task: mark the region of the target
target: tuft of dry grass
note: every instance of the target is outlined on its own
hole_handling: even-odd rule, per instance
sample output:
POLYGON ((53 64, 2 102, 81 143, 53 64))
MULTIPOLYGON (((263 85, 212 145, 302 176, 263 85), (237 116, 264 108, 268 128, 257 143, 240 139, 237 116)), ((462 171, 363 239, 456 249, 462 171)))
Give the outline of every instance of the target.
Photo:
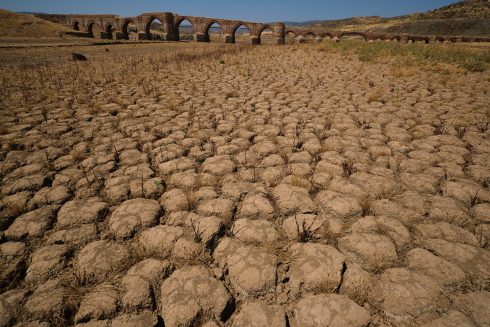
POLYGON ((357 171, 357 169, 355 165, 352 161, 348 160, 346 160, 342 162, 342 166, 343 172, 344 177, 348 178, 357 171))

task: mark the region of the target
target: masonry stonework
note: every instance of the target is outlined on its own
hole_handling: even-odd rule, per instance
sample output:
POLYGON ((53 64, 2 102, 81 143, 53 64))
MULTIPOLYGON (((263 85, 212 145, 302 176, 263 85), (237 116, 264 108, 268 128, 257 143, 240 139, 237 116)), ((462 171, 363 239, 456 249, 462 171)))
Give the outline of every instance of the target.
POLYGON ((371 33, 310 30, 287 30, 284 24, 280 22, 271 24, 192 16, 183 16, 167 12, 157 12, 155 13, 146 13, 133 17, 124 17, 113 15, 63 15, 37 14, 36 16, 64 25, 78 31, 77 35, 83 35, 89 37, 99 37, 105 39, 129 39, 129 24, 136 26, 139 40, 149 40, 160 39, 166 41, 177 41, 181 40, 179 33, 180 24, 184 21, 190 22, 194 31, 193 40, 200 42, 210 42, 210 27, 214 24, 219 24, 224 42, 229 43, 235 43, 237 30, 242 26, 248 28, 250 35, 250 44, 261 44, 262 33, 266 30, 272 30, 274 43, 280 45, 286 43, 286 36, 293 37, 294 43, 304 43, 309 37, 315 41, 320 42, 327 38, 337 41, 349 37, 360 37, 367 41, 387 41, 432 43, 439 42, 490 42, 490 38, 478 38, 434 35, 377 34, 371 33), (152 35, 150 28, 153 21, 160 21, 163 27, 163 33, 159 36, 152 35))

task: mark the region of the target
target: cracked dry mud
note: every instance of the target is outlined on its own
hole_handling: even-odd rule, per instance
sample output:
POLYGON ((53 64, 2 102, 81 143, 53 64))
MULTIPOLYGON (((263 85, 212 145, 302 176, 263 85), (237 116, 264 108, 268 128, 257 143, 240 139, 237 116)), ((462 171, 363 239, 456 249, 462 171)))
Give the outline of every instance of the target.
POLYGON ((275 47, 236 48, 221 46, 222 54, 205 55, 214 48, 197 45, 145 45, 137 62, 124 46, 100 52, 83 65, 62 60, 57 64, 28 69, 24 76, 13 68, 2 69, 6 96, 1 107, 0 327, 73 325, 81 327, 136 326, 237 326, 466 326, 490 326, 490 150, 488 74, 430 71, 398 67, 391 64, 364 63, 353 57, 322 52, 314 45, 275 47), (53 73, 44 76, 44 97, 37 104, 22 100, 21 78, 38 77, 47 66, 53 73), (179 61, 158 51, 201 51, 200 57, 179 61))

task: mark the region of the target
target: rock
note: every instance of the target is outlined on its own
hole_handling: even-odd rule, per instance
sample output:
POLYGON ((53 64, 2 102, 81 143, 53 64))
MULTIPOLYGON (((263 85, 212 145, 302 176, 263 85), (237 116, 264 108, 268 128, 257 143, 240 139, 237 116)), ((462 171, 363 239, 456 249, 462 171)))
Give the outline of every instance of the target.
POLYGON ((137 314, 126 314, 116 317, 118 318, 113 319, 111 323, 111 327, 156 327, 160 325, 158 317, 154 312, 148 311, 144 311, 137 314))
POLYGON ((18 284, 23 281, 26 271, 26 261, 24 256, 13 256, 9 257, 0 257, 0 291, 9 289, 9 288, 18 284))
POLYGON ((187 195, 182 190, 178 189, 173 189, 164 193, 160 199, 160 204, 162 205, 166 212, 173 213, 171 212, 185 211, 189 211, 189 201, 187 195))
POLYGON ((195 172, 191 170, 192 171, 181 172, 173 174, 169 179, 169 185, 172 187, 181 188, 179 189, 189 190, 194 189, 197 183, 197 180, 198 176, 195 172))
POLYGON ((202 242, 208 246, 214 244, 222 233, 223 229, 223 225, 221 219, 214 217, 202 217, 197 220, 191 220, 191 225, 194 235, 194 240, 198 242, 202 242))
POLYGON ((228 292, 222 283, 215 279, 209 269, 203 266, 187 266, 176 271, 167 279, 162 284, 160 290, 160 312, 164 320, 165 326, 170 327, 191 326, 199 317, 206 316, 211 317, 219 321, 226 321, 232 312, 234 305, 234 300, 228 292))
POLYGON ((437 282, 439 282, 443 285, 456 285, 462 282, 466 277, 465 273, 455 265, 439 257, 424 249, 418 248, 411 250, 407 253, 408 263, 408 267, 413 271, 424 274, 433 278, 437 282))
POLYGON ((482 187, 479 184, 462 179, 458 181, 448 181, 442 189, 444 196, 448 196, 456 199, 461 201, 467 205, 471 206, 472 202, 474 198, 478 198, 482 202, 486 202, 490 201, 490 192, 486 189, 482 187))
POLYGON ((361 264, 366 269, 382 269, 391 266, 398 258, 397 252, 393 243, 388 237, 379 234, 357 233, 342 237, 338 241, 338 247, 340 251, 348 256, 353 261, 361 264))
POLYGON ((111 321, 109 320, 99 320, 97 321, 92 321, 85 323, 80 323, 75 325, 75 327, 111 327, 111 321))
POLYGON ((0 244, 0 252, 1 256, 7 257, 20 256, 24 254, 26 246, 25 243, 21 242, 8 242, 0 244))
POLYGON ((77 300, 78 296, 72 289, 65 286, 58 280, 50 280, 45 283, 38 286, 33 293, 28 299, 24 306, 25 309, 31 318, 35 317, 52 316, 63 317, 64 313, 75 309, 78 301, 77 300))
POLYGON ((161 178, 156 177, 156 178, 147 179, 142 181, 141 180, 131 180, 129 183, 130 197, 135 198, 148 198, 150 199, 155 198, 159 198, 162 194, 164 189, 162 185, 163 181, 161 178))
POLYGON ((113 273, 118 271, 127 266, 131 258, 131 254, 129 248, 124 245, 101 240, 90 243, 81 250, 76 258, 75 265, 79 278, 86 282, 98 281, 102 281, 113 273))
POLYGON ((177 227, 162 225, 161 225, 143 231, 137 238, 137 243, 141 246, 146 254, 151 254, 156 255, 162 257, 168 256, 172 252, 175 242, 183 235, 184 231, 181 227, 177 227))
POLYGON ((416 191, 421 193, 432 194, 436 194, 438 185, 441 179, 436 175, 423 173, 418 174, 408 173, 401 173, 400 178, 401 182, 408 188, 416 191))
POLYGON ((89 224, 83 224, 73 228, 60 230, 55 232, 48 237, 48 242, 52 244, 62 244, 79 245, 84 244, 88 242, 93 241, 96 236, 97 232, 97 228, 95 224, 91 223, 89 224))
POLYGON ((319 295, 309 295, 298 302, 294 309, 294 318, 297 327, 318 327, 337 326, 364 327, 368 325, 371 319, 368 311, 358 305, 347 297, 342 295, 330 294, 323 294, 319 295))
POLYGON ((107 179, 104 186, 103 193, 105 194, 105 198, 108 202, 112 204, 116 204, 121 202, 127 200, 130 194, 130 189, 129 185, 130 177, 128 176, 119 176, 107 179))
POLYGON ((147 309, 154 310, 154 299, 150 285, 150 284, 143 279, 137 276, 124 276, 122 284, 125 291, 124 295, 121 301, 125 312, 135 312, 141 309, 147 309))
POLYGON ((327 213, 332 213, 344 218, 359 215, 363 212, 357 199, 356 198, 339 193, 331 191, 322 191, 317 194, 316 199, 315 199, 321 209, 327 213))
POLYGON ((172 253, 172 257, 175 259, 187 260, 190 261, 195 260, 199 258, 203 258, 202 255, 208 255, 204 251, 204 247, 195 239, 191 239, 181 238, 176 241, 172 253))
POLYGON ((1 189, 1 193, 4 195, 9 195, 24 191, 33 191, 38 190, 42 187, 48 184, 49 177, 44 174, 37 174, 23 177, 4 183, 1 189))
POLYGON ((462 228, 455 226, 446 222, 439 222, 432 224, 419 224, 415 226, 415 230, 424 238, 433 239, 442 239, 447 241, 452 242, 462 243, 474 246, 479 246, 479 243, 475 235, 467 231, 462 228))
POLYGON ((404 225, 397 220, 383 216, 379 217, 371 216, 361 218, 351 225, 351 231, 354 233, 378 233, 386 235, 390 237, 397 247, 402 247, 407 244, 410 240, 410 233, 404 225))
POLYGON ((59 205, 63 203, 70 197, 70 193, 67 187, 59 185, 61 186, 57 186, 44 188, 37 192, 29 202, 28 207, 32 209, 46 205, 55 204, 59 205))
POLYGON ((119 157, 120 165, 125 166, 134 166, 139 164, 143 164, 147 162, 147 155, 135 149, 131 149, 131 150, 122 151, 119 155, 119 157))
POLYGON ((284 327, 288 326, 286 319, 286 315, 285 311, 281 306, 275 305, 269 305, 259 302, 246 302, 242 307, 240 311, 235 318, 232 327, 263 327, 265 326, 284 327))
POLYGON ((316 208, 313 202, 310 198, 307 190, 300 187, 282 184, 275 187, 273 191, 273 195, 277 206, 281 214, 286 215, 296 213, 309 213, 314 212, 316 208))
POLYGON ((430 217, 434 220, 439 220, 454 224, 463 227, 468 224, 471 219, 468 209, 464 205, 464 204, 458 201, 448 197, 435 196, 430 198, 430 217))
POLYGON ((394 268, 385 270, 370 295, 371 301, 379 306, 383 314, 399 323, 404 321, 416 319, 427 313, 433 312, 439 309, 442 304, 442 290, 438 283, 431 278, 421 274, 400 268, 394 268))
POLYGON ((475 292, 472 292, 465 294, 458 295, 454 297, 454 306, 460 311, 472 319, 476 326, 488 326, 490 319, 490 308, 487 303, 490 303, 490 292, 486 291, 479 291, 475 292))
POLYGON ((77 322, 84 322, 90 320, 99 320, 113 317, 118 307, 119 295, 116 287, 110 284, 102 284, 95 287, 95 289, 85 295, 82 300, 79 308, 74 320, 77 322))
POLYGON ((35 321, 26 322, 15 325, 15 327, 50 327, 50 325, 48 322, 44 322, 39 320, 33 320, 35 321))
POLYGON ((332 246, 312 243, 297 243, 290 248, 290 252, 293 259, 292 260, 290 271, 290 285, 293 296, 299 296, 302 290, 309 292, 334 292, 340 285, 344 268, 344 256, 332 246))
POLYGON ((229 159, 231 158, 227 155, 220 155, 222 156, 217 156, 206 159, 202 165, 202 169, 204 173, 209 173, 218 176, 222 176, 229 173, 233 172, 235 168, 235 163, 229 159))
POLYGON ((328 226, 328 220, 326 217, 312 214, 300 214, 289 217, 283 221, 283 228, 286 235, 289 240, 295 240, 300 241, 302 240, 307 241, 311 238, 320 238, 325 236, 325 231, 328 226))
POLYGON ((66 259, 69 249, 66 245, 53 245, 49 246, 41 247, 32 254, 31 262, 27 270, 26 281, 33 282, 45 281, 51 277, 55 277, 57 273, 63 269, 66 263, 66 259))
POLYGON ((110 231, 118 238, 125 238, 132 237, 137 230, 143 227, 150 227, 157 223, 159 214, 161 210, 160 206, 157 201, 146 199, 133 199, 124 202, 116 208, 109 219, 108 223, 110 231))
POLYGON ((475 234, 479 242, 480 247, 489 249, 490 243, 490 224, 481 224, 475 228, 475 234))
POLYGON ((70 201, 64 204, 60 209, 57 216, 57 227, 66 227, 89 223, 93 223, 103 218, 108 209, 108 205, 99 198, 89 198, 87 199, 70 201))
POLYGON ((268 221, 264 220, 256 220, 240 219, 234 223, 232 231, 235 237, 241 241, 245 243, 258 244, 271 244, 275 242, 279 239, 279 234, 272 223, 268 221))
POLYGON ((188 170, 193 168, 196 164, 194 161, 189 158, 178 158, 180 159, 176 159, 169 161, 165 162, 159 165, 158 169, 161 175, 169 175, 176 172, 188 170))
POLYGON ((424 242, 424 248, 452 263, 456 265, 468 275, 474 278, 479 278, 483 280, 488 280, 490 277, 490 253, 483 249, 463 244, 453 243, 438 239, 431 239, 424 242))
MULTIPOLYGON (((410 225, 414 221, 418 220, 423 216, 424 212, 418 212, 412 209, 404 207, 400 203, 386 199, 382 199, 380 200, 375 200, 369 204, 369 213, 376 216, 383 216, 392 217, 397 220, 404 224, 410 225)), ((423 200, 422 205, 423 207, 423 200)))
POLYGON ((154 259, 147 259, 130 268, 122 281, 125 291, 121 301, 126 311, 138 311, 142 309, 154 309, 154 294, 158 294, 158 286, 162 280, 169 276, 172 270, 172 265, 167 261, 162 261, 154 259))
POLYGON ((254 192, 258 194, 265 193, 266 191, 262 184, 258 183, 238 182, 228 182, 222 185, 222 193, 224 196, 233 200, 238 200, 242 194, 246 194, 254 192))
POLYGON ((490 203, 482 203, 484 204, 479 204, 474 207, 473 208, 474 215, 476 219, 484 223, 490 223, 490 203))
POLYGON ((212 255, 222 268, 227 267, 231 285, 237 293, 245 297, 254 297, 274 292, 276 285, 278 258, 274 255, 267 252, 262 247, 246 246, 237 241, 232 241, 229 239, 223 239, 218 245, 212 255))
POLYGON ((269 200, 261 193, 248 193, 240 204, 239 203, 238 216, 239 218, 258 219, 265 219, 265 220, 273 218, 275 212, 273 207, 269 200))
POLYGON ((30 238, 39 237, 43 236, 46 231, 50 228, 54 218, 56 207, 50 206, 46 206, 39 209, 28 212, 15 219, 15 220, 5 232, 5 237, 10 240, 20 240, 26 238, 30 238))
POLYGON ((360 304, 366 302, 369 293, 374 283, 374 279, 370 273, 361 268, 361 266, 355 263, 349 263, 344 273, 340 289, 340 293, 346 295, 351 299, 360 304))
POLYGON ((29 290, 21 289, 15 289, 6 292, 0 295, 0 327, 5 327, 12 326, 13 324, 20 315, 21 304, 27 295, 29 290))
POLYGON ((351 175, 349 180, 355 183, 360 186, 373 197, 382 197, 387 194, 392 194, 395 190, 397 186, 395 181, 391 178, 372 174, 363 172, 358 172, 351 175))
POLYGON ((165 220, 165 225, 172 226, 186 227, 190 227, 191 226, 193 221, 195 222, 202 218, 202 216, 198 215, 197 214, 185 211, 180 211, 178 212, 174 212, 169 214, 167 218, 165 220))
POLYGON ((423 327, 475 327, 471 320, 460 312, 453 310, 448 313, 442 317, 438 319, 434 320, 429 323, 423 325, 423 327))
POLYGON ((220 198, 212 199, 206 200, 200 203, 197 207, 197 213, 203 216, 216 216, 220 218, 224 221, 230 221, 232 214, 234 206, 232 201, 228 199, 220 198))
POLYGON ((219 327, 219 325, 213 321, 211 321, 207 322, 207 323, 202 326, 204 327, 219 327))

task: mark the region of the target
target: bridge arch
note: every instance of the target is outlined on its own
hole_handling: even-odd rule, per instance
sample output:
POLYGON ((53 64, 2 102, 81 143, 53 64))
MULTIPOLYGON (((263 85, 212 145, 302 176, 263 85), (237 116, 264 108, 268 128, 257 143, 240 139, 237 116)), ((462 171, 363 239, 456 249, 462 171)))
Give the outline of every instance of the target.
POLYGON ((100 26, 93 20, 90 20, 87 24, 87 31, 90 37, 95 38, 100 38, 101 34, 100 35, 101 30, 100 26))
POLYGON ((340 40, 345 37, 361 37, 366 41, 368 41, 368 38, 366 34, 358 32, 345 32, 340 34, 339 39, 340 40))
POLYGON ((71 24, 71 28, 76 31, 80 31, 80 24, 78 20, 74 20, 71 24))
POLYGON ((105 33, 104 38, 109 39, 113 39, 113 32, 115 29, 114 23, 110 22, 105 23, 104 32, 105 33))
POLYGON ((213 38, 214 40, 214 35, 211 37, 212 34, 219 34, 219 39, 221 40, 223 33, 223 26, 221 22, 217 20, 213 19, 209 21, 204 25, 204 37, 206 41, 207 42, 211 42, 213 38), (219 29, 219 33, 212 33, 213 30, 216 30, 219 29))
MULTIPOLYGON (((237 32, 241 33, 245 38, 247 35, 250 40, 251 30, 251 29, 246 23, 240 22, 239 22, 232 28, 231 33, 233 43, 238 43, 236 42, 237 40, 237 32)), ((237 42, 239 43, 243 43, 244 42, 237 42)))
POLYGON ((183 41, 190 41, 194 40, 194 34, 196 30, 195 27, 195 22, 190 19, 190 18, 183 16, 177 19, 174 24, 176 33, 178 34, 178 40, 183 41), (189 29, 189 31, 185 31, 185 29, 189 29))
POLYGON ((285 44, 294 44, 297 37, 298 36, 296 32, 292 30, 287 30, 284 35, 285 39, 285 44))
POLYGON ((327 38, 328 37, 329 39, 333 39, 334 37, 334 35, 332 33, 328 32, 320 32, 316 34, 318 35, 317 36, 323 39, 323 38, 327 38))
POLYGON ((257 34, 258 40, 258 44, 264 44, 262 43, 269 44, 273 44, 274 42, 273 37, 274 39, 274 31, 273 26, 272 26, 268 24, 263 24, 259 29, 257 34), (270 37, 264 36, 263 38, 263 32, 270 30, 270 37))
POLYGON ((158 21, 159 23, 162 27, 163 29, 164 23, 162 19, 162 18, 155 16, 150 16, 146 21, 144 25, 146 38, 148 40, 154 40, 161 39, 164 37, 158 34, 152 34, 151 27, 154 22, 158 21))
POLYGON ((218 41, 222 42, 222 36, 224 32, 224 27, 223 27, 221 22, 217 20, 213 19, 208 21, 204 24, 203 34, 204 32, 204 40, 205 42, 218 41), (219 33, 216 33, 217 30, 219 30, 219 33))
POLYGON ((124 36, 124 39, 130 40, 131 33, 138 33, 138 28, 136 22, 131 18, 128 18, 124 19, 121 25, 121 30, 124 36))

